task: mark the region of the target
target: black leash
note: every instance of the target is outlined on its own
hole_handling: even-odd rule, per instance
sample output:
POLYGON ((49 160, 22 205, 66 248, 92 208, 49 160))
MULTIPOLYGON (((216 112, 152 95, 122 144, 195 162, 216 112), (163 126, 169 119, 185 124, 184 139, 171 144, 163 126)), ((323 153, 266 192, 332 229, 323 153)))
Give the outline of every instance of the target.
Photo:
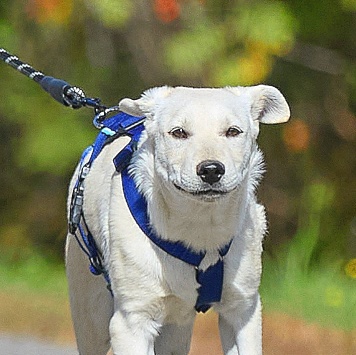
POLYGON ((94 124, 99 130, 102 126, 102 121, 106 119, 106 114, 118 111, 118 107, 116 106, 107 108, 107 107, 101 104, 101 100, 98 98, 91 98, 87 97, 82 89, 76 86, 73 86, 63 80, 47 76, 41 72, 38 71, 28 64, 21 61, 18 57, 11 54, 3 48, 0 48, 0 59, 21 73, 33 80, 37 83, 58 102, 66 106, 76 109, 83 107, 89 107, 94 108, 95 113, 94 124))

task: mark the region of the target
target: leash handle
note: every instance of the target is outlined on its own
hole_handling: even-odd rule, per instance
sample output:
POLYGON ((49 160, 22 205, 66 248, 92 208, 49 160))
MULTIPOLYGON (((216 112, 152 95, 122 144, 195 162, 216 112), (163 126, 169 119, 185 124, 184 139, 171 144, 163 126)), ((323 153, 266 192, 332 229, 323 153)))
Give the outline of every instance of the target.
POLYGON ((106 107, 100 104, 100 100, 97 98, 87 98, 84 92, 81 88, 71 85, 65 81, 46 75, 39 71, 38 71, 28 64, 23 62, 16 56, 11 54, 3 48, 0 48, 0 59, 18 71, 36 82, 58 102, 66 106, 69 106, 74 109, 80 108, 84 106, 94 107, 96 113, 106 109, 106 107))

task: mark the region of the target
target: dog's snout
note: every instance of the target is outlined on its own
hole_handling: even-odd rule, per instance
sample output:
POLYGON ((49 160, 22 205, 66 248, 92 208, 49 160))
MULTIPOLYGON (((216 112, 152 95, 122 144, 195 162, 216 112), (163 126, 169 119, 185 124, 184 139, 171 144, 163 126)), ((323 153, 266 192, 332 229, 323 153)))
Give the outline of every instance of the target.
POLYGON ((210 184, 211 185, 219 181, 225 173, 225 168, 224 164, 218 161, 211 160, 207 160, 202 162, 197 166, 197 175, 205 182, 210 184))

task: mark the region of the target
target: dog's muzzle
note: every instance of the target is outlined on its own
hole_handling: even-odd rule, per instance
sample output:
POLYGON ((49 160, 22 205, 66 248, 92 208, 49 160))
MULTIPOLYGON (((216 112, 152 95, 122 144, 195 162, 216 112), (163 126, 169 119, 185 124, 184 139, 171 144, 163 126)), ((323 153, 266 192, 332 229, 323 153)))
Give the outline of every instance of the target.
POLYGON ((207 201, 213 201, 227 194, 229 191, 221 188, 220 184, 218 184, 225 173, 225 168, 224 164, 218 161, 212 160, 205 160, 197 165, 196 169, 196 173, 200 178, 203 183, 200 189, 186 189, 182 186, 174 184, 177 189, 183 192, 187 193, 191 195, 207 201))

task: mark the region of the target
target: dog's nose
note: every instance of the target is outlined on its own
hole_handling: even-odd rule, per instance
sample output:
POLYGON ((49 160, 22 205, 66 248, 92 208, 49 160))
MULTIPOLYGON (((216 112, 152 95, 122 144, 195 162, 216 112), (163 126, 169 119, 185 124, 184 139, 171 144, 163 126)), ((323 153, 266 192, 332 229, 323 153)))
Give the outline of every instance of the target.
POLYGON ((219 181, 221 178, 225 173, 225 168, 224 164, 218 161, 211 160, 207 160, 202 162, 197 166, 197 175, 205 182, 210 184, 211 185, 219 181))

